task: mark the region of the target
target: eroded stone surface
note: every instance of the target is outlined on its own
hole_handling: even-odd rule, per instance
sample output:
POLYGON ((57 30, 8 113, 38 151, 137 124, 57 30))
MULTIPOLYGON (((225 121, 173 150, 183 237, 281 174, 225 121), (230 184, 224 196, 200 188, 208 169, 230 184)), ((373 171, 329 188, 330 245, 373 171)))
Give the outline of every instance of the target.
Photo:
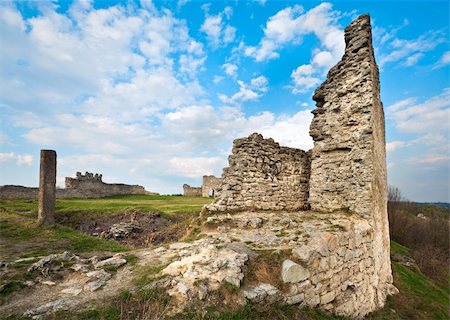
POLYGON ((214 204, 207 207, 210 211, 219 211, 243 209, 254 209, 297 210, 307 208, 308 186, 310 167, 310 154, 300 149, 282 147, 272 139, 265 139, 259 134, 255 133, 246 138, 236 139, 233 144, 233 151, 229 158, 229 167, 224 169, 222 183, 216 191, 214 204))

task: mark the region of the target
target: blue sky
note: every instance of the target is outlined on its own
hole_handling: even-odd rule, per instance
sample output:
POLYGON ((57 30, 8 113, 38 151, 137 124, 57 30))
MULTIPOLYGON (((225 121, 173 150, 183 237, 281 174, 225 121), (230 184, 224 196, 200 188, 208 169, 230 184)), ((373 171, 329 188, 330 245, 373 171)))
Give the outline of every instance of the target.
POLYGON ((15 184, 34 186, 38 184, 39 150, 45 148, 58 150, 58 186, 64 186, 64 176, 74 176, 76 171, 102 172, 105 182, 119 182, 144 185, 148 190, 164 193, 181 193, 183 184, 200 185, 203 174, 220 176, 234 139, 256 131, 287 146, 309 149, 313 146, 308 132, 314 106, 311 96, 315 88, 325 79, 328 69, 340 59, 344 50, 343 28, 360 14, 371 13, 376 58, 380 68, 381 93, 386 115, 388 177, 390 184, 400 188, 405 197, 415 201, 449 201, 449 125, 450 121, 449 46, 449 5, 448 1, 216 1, 142 1, 40 1, 0 2, 0 184, 15 184))

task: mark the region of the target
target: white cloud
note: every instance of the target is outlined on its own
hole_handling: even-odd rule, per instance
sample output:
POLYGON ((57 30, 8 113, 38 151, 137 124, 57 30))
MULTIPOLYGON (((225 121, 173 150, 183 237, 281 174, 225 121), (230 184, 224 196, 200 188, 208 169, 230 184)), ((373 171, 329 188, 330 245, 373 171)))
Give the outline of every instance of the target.
POLYGON ((259 76, 259 77, 251 79, 249 84, 244 83, 243 81, 239 80, 237 82, 239 86, 239 91, 234 94, 230 97, 223 95, 218 96, 223 103, 237 104, 248 101, 255 101, 259 99, 263 93, 268 92, 268 82, 267 78, 263 76, 259 76))
POLYGON ((422 103, 414 103, 418 99, 412 98, 400 101, 387 108, 388 116, 392 117, 395 123, 397 129, 403 132, 418 133, 426 132, 427 133, 431 133, 448 132, 448 125, 450 118, 450 88, 445 88, 442 93, 429 99, 422 103))
POLYGON ((440 60, 439 61, 440 63, 445 64, 449 64, 450 62, 450 51, 446 51, 442 56, 440 60))
POLYGON ((16 156, 14 152, 10 152, 8 153, 0 153, 0 162, 7 162, 15 159, 16 156))
POLYGON ((429 31, 419 36, 418 38, 410 40, 395 38, 387 44, 387 48, 379 49, 380 53, 379 63, 381 68, 388 63, 400 62, 400 64, 408 67, 417 64, 420 59, 424 56, 424 53, 434 50, 437 45, 446 41, 441 31, 429 31), (391 51, 386 54, 387 51, 391 51))
POLYGON ((294 85, 292 88, 292 92, 295 94, 304 92, 316 86, 320 83, 320 79, 316 76, 311 76, 315 71, 312 66, 308 64, 309 65, 302 65, 300 66, 292 72, 291 77, 293 79, 294 85))
POLYGON ((18 155, 17 158, 17 164, 20 165, 31 166, 33 162, 33 156, 29 154, 25 154, 23 155, 18 155))
POLYGON ((447 52, 444 52, 440 59, 436 62, 433 68, 434 69, 442 67, 447 65, 450 64, 450 51, 445 51, 447 52))
POLYGON ((229 20, 233 12, 231 7, 227 6, 223 11, 216 15, 209 15, 209 6, 207 11, 205 9, 205 19, 203 23, 200 28, 201 31, 205 33, 208 41, 211 46, 216 49, 220 47, 223 47, 234 41, 236 33, 236 28, 229 25, 224 22, 224 18, 225 19, 229 20))
POLYGON ((397 149, 402 148, 408 145, 405 141, 394 141, 386 143, 386 150, 388 153, 391 152, 395 151, 397 149))
POLYGON ((7 152, 5 153, 0 153, 0 163, 14 162, 15 163, 20 166, 31 166, 33 162, 33 156, 29 154, 19 154, 17 155, 13 152, 7 152))
POLYGON ((221 170, 226 164, 223 158, 215 157, 173 157, 168 160, 170 166, 172 171, 186 177, 192 178, 196 178, 200 177, 204 175, 210 175, 216 172, 221 170))
POLYGON ((238 66, 234 64, 230 63, 226 63, 222 65, 222 68, 226 74, 234 78, 238 76, 237 75, 238 66))
POLYGON ((225 79, 225 77, 216 75, 214 75, 213 79, 213 83, 217 84, 221 82, 221 81, 225 79))
POLYGON ((322 46, 326 49, 316 53, 312 60, 320 66, 325 67, 329 67, 338 60, 343 53, 345 46, 343 37, 343 33, 336 25, 336 15, 330 3, 325 2, 306 12, 301 5, 297 5, 283 9, 273 16, 269 18, 264 29, 264 36, 261 40, 258 46, 250 46, 245 48, 244 53, 249 56, 253 57, 257 61, 263 61, 280 57, 279 56, 278 50, 290 43, 298 44, 302 41, 302 36, 312 33, 316 35, 320 40, 322 46))
POLYGON ((325 2, 306 12, 300 5, 285 8, 273 16, 269 18, 264 29, 264 36, 257 46, 248 46, 243 48, 245 55, 253 57, 257 61, 265 61, 279 57, 279 50, 289 44, 298 44, 302 42, 302 37, 308 34, 313 34, 318 37, 320 44, 320 48, 314 49, 311 58, 310 63, 301 65, 294 70, 291 75, 293 85, 287 87, 295 94, 305 92, 318 84, 326 71, 339 60, 344 52, 345 47, 343 30, 337 24, 337 19, 338 13, 332 10, 332 4, 325 2))

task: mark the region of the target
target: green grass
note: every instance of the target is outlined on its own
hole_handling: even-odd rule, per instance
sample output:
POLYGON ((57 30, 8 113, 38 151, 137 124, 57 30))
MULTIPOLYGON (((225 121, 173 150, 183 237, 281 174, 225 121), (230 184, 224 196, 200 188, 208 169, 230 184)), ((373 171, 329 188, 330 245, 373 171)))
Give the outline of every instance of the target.
MULTIPOLYGON (((415 267, 408 267, 392 260, 392 267, 394 278, 394 285, 399 289, 400 293, 394 296, 388 298, 386 305, 383 309, 368 316, 369 319, 450 319, 450 288, 440 284, 428 278, 415 267)), ((397 254, 410 256, 410 249, 391 240, 391 254, 397 254)))
POLYGON ((411 255, 410 249, 392 240, 390 244, 391 254, 397 254, 409 256, 411 255))

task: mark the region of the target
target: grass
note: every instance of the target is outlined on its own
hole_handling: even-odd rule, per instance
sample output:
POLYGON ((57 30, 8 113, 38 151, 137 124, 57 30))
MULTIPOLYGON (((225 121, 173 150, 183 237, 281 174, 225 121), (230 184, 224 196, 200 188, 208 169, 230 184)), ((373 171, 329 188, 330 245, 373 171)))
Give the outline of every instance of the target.
MULTIPOLYGON (((222 320, 233 319, 240 320, 263 319, 345 319, 313 309, 278 305, 259 305, 249 304, 242 306, 236 303, 224 305, 225 299, 208 300, 171 318, 166 315, 171 302, 163 289, 148 287, 152 282, 161 278, 159 272, 168 265, 158 265, 138 266, 136 256, 129 252, 125 257, 129 264, 134 265, 136 276, 134 283, 135 289, 123 292, 112 300, 100 303, 97 307, 85 310, 65 311, 55 314, 55 319, 144 319, 159 315, 168 319, 217 319, 222 320)), ((92 237, 65 226, 45 227, 36 227, 37 205, 36 200, 0 200, 0 261, 12 261, 19 258, 36 257, 67 250, 79 254, 93 254, 99 252, 113 252, 125 251, 129 249, 113 241, 92 237)), ((367 319, 449 319, 450 301, 449 288, 432 281, 414 267, 409 267, 393 261, 392 265, 395 285, 401 291, 398 295, 388 298, 385 308, 367 316, 367 319)), ((96 199, 57 200, 57 215, 79 215, 80 219, 87 216, 96 217, 132 209, 144 212, 157 211, 172 219, 178 219, 184 214, 190 215, 199 211, 204 204, 210 203, 211 199, 196 197, 162 196, 138 196, 134 195, 96 199)), ((251 261, 242 286, 249 286, 262 282, 272 283, 279 286, 279 268, 281 261, 292 256, 290 251, 257 250, 258 257, 251 261)), ((30 280, 26 270, 34 260, 10 265, 14 272, 8 274, 8 279, 3 279, 0 288, 0 303, 6 300, 17 290, 22 290, 24 280, 30 280)), ((411 256, 411 249, 391 241, 391 254, 411 256)), ((233 297, 237 295, 237 288, 225 284, 223 292, 215 293, 219 295, 225 293, 233 297)), ((201 235, 199 228, 192 227, 188 236, 194 239, 201 235)))
MULTIPOLYGON (((383 309, 368 316, 369 319, 450 319, 450 288, 438 283, 427 277, 414 267, 408 267, 392 260, 392 267, 394 278, 394 285, 400 290, 399 294, 388 298, 386 305, 383 309)), ((410 249, 391 240, 391 254, 398 254, 410 257, 411 253, 410 249)))

